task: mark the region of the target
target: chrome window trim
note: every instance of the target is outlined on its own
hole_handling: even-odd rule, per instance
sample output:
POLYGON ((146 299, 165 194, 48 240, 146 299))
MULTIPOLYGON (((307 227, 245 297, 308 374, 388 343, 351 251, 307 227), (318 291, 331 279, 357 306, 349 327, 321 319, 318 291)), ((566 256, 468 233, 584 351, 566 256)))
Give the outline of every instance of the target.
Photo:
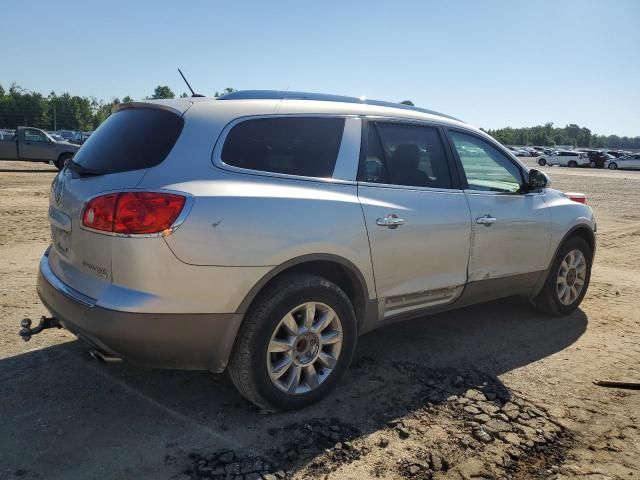
POLYGON ((49 284, 54 288, 69 298, 88 307, 94 307, 98 301, 91 297, 87 296, 68 286, 64 283, 54 274, 49 265, 48 258, 49 258, 50 246, 43 256, 40 262, 40 271, 49 284))
POLYGON ((371 182, 358 182, 358 186, 369 187, 374 187, 395 189, 406 190, 419 191, 423 191, 436 193, 440 193, 461 194, 465 191, 461 189, 451 188, 450 189, 438 187, 432 187, 412 186, 392 184, 371 182))
POLYGON ((462 191, 466 194, 475 195, 489 195, 496 196, 494 195, 507 196, 534 196, 545 195, 545 191, 536 191, 521 193, 523 192, 507 192, 509 191, 501 192, 480 190, 466 189, 462 191))
POLYGON ((116 189, 101 192, 91 197, 84 202, 81 209, 81 216, 79 221, 81 229, 98 234, 115 237, 128 238, 155 238, 164 237, 173 233, 182 225, 188 216, 192 208, 194 201, 193 196, 187 192, 164 189, 116 189), (87 227, 82 224, 82 219, 85 209, 90 201, 95 198, 113 193, 128 193, 126 192, 142 193, 169 193, 179 195, 185 197, 185 204, 182 210, 172 225, 167 229, 161 232, 150 234, 127 234, 112 232, 108 232, 87 227))
POLYGON ((357 165, 359 156, 361 124, 361 116, 349 114, 292 113, 288 114, 270 114, 252 115, 239 117, 230 122, 224 127, 217 140, 212 153, 212 162, 214 166, 220 169, 237 173, 268 177, 328 183, 338 183, 355 184, 357 175, 357 165), (221 155, 224 144, 231 129, 240 123, 250 120, 266 118, 292 118, 290 117, 307 118, 345 118, 345 124, 334 170, 331 177, 314 177, 288 174, 243 168, 227 164, 222 160, 221 155), (351 178, 336 178, 336 172, 342 177, 348 177, 351 169, 347 158, 355 149, 358 155, 351 161, 355 164, 351 178), (349 119, 357 120, 360 125, 357 134, 352 130, 357 127, 349 121, 349 119), (358 145, 345 145, 345 142, 354 142, 358 145), (351 125, 347 133, 347 124, 351 125))

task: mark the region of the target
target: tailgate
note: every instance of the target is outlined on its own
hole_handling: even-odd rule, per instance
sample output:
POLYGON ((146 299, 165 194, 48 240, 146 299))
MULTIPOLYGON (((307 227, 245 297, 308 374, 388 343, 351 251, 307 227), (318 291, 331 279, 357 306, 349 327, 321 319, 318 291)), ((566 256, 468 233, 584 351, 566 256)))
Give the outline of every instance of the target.
POLYGON ((126 104, 113 114, 94 132, 53 182, 50 198, 49 219, 51 226, 53 247, 49 256, 49 265, 54 274, 70 287, 97 300, 102 290, 110 285, 113 280, 112 263, 113 240, 117 238, 111 231, 99 231, 82 228, 82 216, 86 203, 96 196, 135 189, 148 170, 161 164, 170 152, 181 134, 184 123, 180 110, 168 107, 166 103, 140 103, 126 104))

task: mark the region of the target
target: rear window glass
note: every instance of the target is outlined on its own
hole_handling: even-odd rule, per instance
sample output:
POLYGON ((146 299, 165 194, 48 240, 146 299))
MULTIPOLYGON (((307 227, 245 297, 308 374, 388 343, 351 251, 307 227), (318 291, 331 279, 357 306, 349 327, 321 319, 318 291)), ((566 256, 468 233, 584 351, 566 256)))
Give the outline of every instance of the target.
POLYGON ((166 157, 176 142, 182 130, 184 122, 181 116, 170 111, 152 108, 131 108, 115 112, 90 136, 73 158, 73 162, 86 168, 106 174, 149 168, 160 164, 166 157))
POLYGON ((232 128, 227 137, 222 152, 222 161, 229 165, 249 169, 276 173, 323 178, 332 177, 342 137, 344 126, 344 118, 298 117, 294 118, 277 117, 279 118, 266 118, 243 121, 232 128))

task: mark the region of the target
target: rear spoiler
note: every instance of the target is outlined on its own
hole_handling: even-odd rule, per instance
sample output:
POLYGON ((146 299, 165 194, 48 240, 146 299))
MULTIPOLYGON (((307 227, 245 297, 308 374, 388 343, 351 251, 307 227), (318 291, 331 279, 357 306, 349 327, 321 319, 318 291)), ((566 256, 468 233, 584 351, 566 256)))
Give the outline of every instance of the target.
POLYGON ((182 116, 193 104, 193 102, 185 99, 179 99, 181 100, 157 101, 139 101, 123 102, 116 105, 112 108, 112 113, 127 109, 136 108, 143 108, 158 109, 172 112, 182 116))

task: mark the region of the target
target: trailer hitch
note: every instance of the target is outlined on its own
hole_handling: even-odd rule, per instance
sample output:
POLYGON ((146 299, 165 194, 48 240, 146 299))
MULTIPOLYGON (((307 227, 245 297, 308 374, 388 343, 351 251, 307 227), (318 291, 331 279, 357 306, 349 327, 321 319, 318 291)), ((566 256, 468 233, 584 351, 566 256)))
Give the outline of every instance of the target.
POLYGON ((42 316, 39 323, 35 328, 31 328, 32 320, 28 318, 21 320, 21 329, 19 332, 20 337, 26 342, 30 340, 33 335, 37 334, 46 329, 53 328, 62 328, 57 319, 53 317, 46 317, 42 316))

